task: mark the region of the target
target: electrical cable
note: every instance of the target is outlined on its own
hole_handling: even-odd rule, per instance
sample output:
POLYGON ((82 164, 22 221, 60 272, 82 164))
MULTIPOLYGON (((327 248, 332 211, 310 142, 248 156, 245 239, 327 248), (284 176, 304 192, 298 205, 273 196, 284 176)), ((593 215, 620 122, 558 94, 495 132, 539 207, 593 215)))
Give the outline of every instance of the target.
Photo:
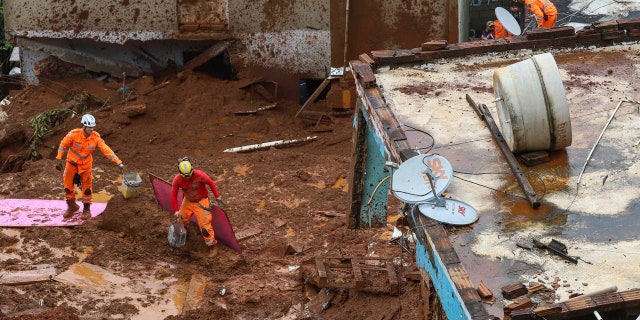
POLYGON ((424 153, 427 153, 434 147, 435 143, 435 139, 432 135, 425 131, 420 129, 418 129, 409 125, 403 124, 403 126, 405 126, 411 129, 412 130, 405 130, 408 131, 414 131, 419 132, 427 136, 431 139, 431 143, 429 146, 421 148, 416 148, 416 150, 424 150, 424 153))

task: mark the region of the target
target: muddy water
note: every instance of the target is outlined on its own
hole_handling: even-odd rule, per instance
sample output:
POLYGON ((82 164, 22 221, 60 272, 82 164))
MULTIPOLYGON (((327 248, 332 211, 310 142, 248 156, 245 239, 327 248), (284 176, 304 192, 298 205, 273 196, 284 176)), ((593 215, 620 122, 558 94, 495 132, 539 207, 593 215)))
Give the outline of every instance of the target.
MULTIPOLYGON (((17 238, 18 242, 11 245, 12 253, 4 254, 0 257, 0 261, 11 259, 22 260, 24 256, 30 256, 42 249, 52 253, 56 257, 62 259, 71 255, 76 257, 78 262, 72 265, 55 276, 54 280, 68 285, 82 291, 78 296, 83 298, 66 302, 82 311, 83 301, 89 299, 108 306, 111 302, 116 303, 124 299, 128 301, 138 309, 139 313, 129 318, 134 320, 151 319, 162 319, 171 315, 180 315, 185 305, 186 298, 190 288, 190 282, 184 279, 169 278, 157 279, 153 276, 155 272, 150 270, 132 275, 125 274, 126 268, 105 261, 105 265, 112 265, 113 270, 106 269, 95 265, 83 262, 93 254, 93 247, 88 247, 81 251, 73 251, 51 247, 44 241, 35 245, 25 245, 21 236, 22 228, 0 228, 0 232, 8 236, 17 238)), ((194 290, 190 297, 191 301, 201 299, 203 294, 202 290, 194 290)), ((155 267, 165 269, 167 265, 158 265, 155 267)))

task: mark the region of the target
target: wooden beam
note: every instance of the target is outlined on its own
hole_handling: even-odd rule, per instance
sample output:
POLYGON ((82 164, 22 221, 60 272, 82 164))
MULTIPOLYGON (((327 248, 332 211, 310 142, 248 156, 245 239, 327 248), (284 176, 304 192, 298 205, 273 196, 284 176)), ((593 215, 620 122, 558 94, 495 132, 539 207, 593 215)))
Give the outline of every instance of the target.
POLYGON ((298 117, 301 111, 316 100, 325 88, 329 85, 330 81, 329 77, 324 79, 324 80, 316 90, 307 100, 304 104, 299 110, 294 117, 298 117))
POLYGON ((486 105, 483 104, 477 105, 469 95, 467 95, 467 100, 474 110, 479 110, 482 119, 484 120, 493 136, 495 141, 506 160, 525 195, 533 208, 538 208, 540 205, 540 201, 535 191, 528 180, 525 173, 514 155, 511 151, 506 142, 486 105))

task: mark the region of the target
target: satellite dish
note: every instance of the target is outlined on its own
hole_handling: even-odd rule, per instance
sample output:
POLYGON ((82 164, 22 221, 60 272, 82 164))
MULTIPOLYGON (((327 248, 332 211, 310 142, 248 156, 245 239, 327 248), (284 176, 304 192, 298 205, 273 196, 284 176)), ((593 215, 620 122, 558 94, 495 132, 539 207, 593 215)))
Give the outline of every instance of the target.
POLYGON ((429 178, 427 174, 433 175, 436 196, 442 194, 450 184, 453 178, 453 170, 451 165, 448 160, 441 156, 436 154, 429 155, 421 155, 415 156, 402 163, 392 176, 392 180, 391 191, 395 197, 404 202, 409 203, 418 203, 427 202, 435 199, 430 182, 429 178))
POLYGON ((446 224, 461 226, 462 225, 468 225, 474 223, 479 218, 477 211, 472 207, 464 202, 452 199, 444 199, 445 206, 439 206, 435 203, 426 203, 418 205, 418 208, 423 215, 430 218, 446 224))
POLYGON ((516 36, 520 36, 522 32, 519 24, 510 12, 504 8, 500 7, 495 7, 495 14, 497 18, 505 29, 510 33, 516 36))

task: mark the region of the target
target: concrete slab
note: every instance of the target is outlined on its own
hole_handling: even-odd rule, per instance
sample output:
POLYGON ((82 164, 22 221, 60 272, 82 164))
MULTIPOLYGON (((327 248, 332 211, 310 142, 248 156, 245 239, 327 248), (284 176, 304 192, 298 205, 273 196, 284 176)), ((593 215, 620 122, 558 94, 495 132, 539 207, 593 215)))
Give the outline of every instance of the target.
MULTIPOLYGON (((573 133, 573 144, 563 150, 552 152, 550 162, 529 168, 522 166, 542 201, 540 208, 534 210, 524 196, 484 123, 464 99, 467 93, 477 102, 487 104, 494 118, 498 120, 493 89, 493 73, 496 69, 527 59, 540 52, 525 50, 489 54, 459 59, 439 60, 434 63, 394 68, 383 67, 377 70, 376 79, 389 106, 406 131, 411 145, 420 148, 431 145, 430 137, 409 127, 421 130, 431 135, 435 141, 433 148, 422 152, 439 153, 452 163, 455 179, 444 195, 471 204, 480 214, 480 220, 469 228, 448 228, 451 240, 473 283, 483 282, 495 293, 504 285, 521 281, 551 284, 557 276, 562 284, 555 292, 555 301, 566 300, 570 293, 591 291, 616 285, 621 291, 637 287, 640 282, 640 275, 636 271, 640 266, 640 239, 637 235, 640 207, 640 155, 637 144, 640 134, 640 110, 638 105, 631 102, 624 103, 605 132, 585 170, 579 186, 577 180, 589 153, 616 106, 622 99, 639 100, 640 61, 637 54, 640 44, 627 43, 611 47, 550 50, 559 68, 569 107, 573 133), (541 250, 527 250, 516 246, 517 241, 531 236, 545 240, 555 239, 567 245, 569 255, 580 257, 578 264, 568 264, 565 260, 541 250)), ((498 296, 498 302, 486 308, 493 315, 502 315, 502 308, 512 302, 498 296)))

